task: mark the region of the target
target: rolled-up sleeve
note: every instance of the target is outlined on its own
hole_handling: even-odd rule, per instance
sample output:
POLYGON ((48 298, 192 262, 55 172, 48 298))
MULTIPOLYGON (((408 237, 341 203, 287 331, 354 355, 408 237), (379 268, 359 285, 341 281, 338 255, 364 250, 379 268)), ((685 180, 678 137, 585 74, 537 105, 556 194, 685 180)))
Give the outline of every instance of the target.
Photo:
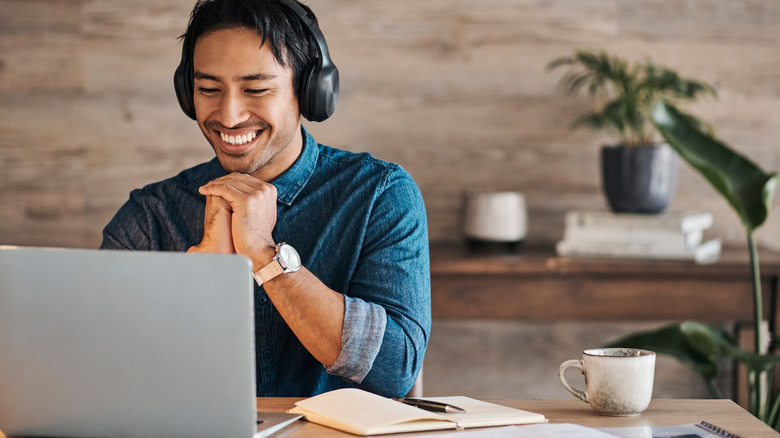
POLYGON ((361 383, 369 371, 380 349, 386 326, 386 312, 381 306, 345 296, 345 309, 344 328, 342 334, 342 349, 334 364, 327 368, 328 373, 341 376, 357 383, 361 383))

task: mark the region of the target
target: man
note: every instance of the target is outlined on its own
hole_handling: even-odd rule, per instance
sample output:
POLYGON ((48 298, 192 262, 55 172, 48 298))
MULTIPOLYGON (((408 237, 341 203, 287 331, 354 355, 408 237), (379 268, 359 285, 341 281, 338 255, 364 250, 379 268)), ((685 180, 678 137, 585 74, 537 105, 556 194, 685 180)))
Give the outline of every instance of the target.
POLYGON ((401 396, 410 390, 421 367, 430 331, 430 280, 426 216, 419 188, 402 168, 367 155, 346 152, 318 144, 301 125, 301 103, 308 69, 328 55, 311 10, 293 0, 201 0, 196 4, 183 40, 182 65, 176 74, 177 90, 183 110, 193 117, 217 155, 215 159, 186 170, 172 178, 135 190, 104 230, 102 248, 227 253, 239 253, 251 259, 258 283, 255 293, 258 396, 307 396, 342 387, 355 386, 387 396, 401 396), (296 271, 297 253, 303 266, 296 271))

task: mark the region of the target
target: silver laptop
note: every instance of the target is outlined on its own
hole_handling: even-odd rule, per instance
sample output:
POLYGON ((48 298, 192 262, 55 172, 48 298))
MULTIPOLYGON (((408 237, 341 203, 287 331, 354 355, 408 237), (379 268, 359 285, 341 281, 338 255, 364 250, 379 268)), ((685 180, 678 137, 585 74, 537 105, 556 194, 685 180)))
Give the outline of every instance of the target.
POLYGON ((253 287, 250 261, 242 256, 230 255, 0 247, 0 431, 8 435, 107 437, 117 436, 130 437, 251 437, 258 432, 256 415, 253 287))

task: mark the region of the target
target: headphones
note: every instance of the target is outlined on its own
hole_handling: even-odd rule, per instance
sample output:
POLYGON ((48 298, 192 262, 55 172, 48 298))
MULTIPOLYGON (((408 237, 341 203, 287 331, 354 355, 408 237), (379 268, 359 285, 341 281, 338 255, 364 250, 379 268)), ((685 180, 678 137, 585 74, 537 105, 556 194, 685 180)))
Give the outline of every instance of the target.
MULTIPOLYGON (((315 122, 320 122, 325 120, 333 114, 337 103, 339 91, 339 75, 338 70, 330 57, 327 45, 324 36, 312 17, 294 0, 278 0, 298 15, 312 37, 316 40, 317 52, 317 57, 311 66, 303 71, 299 93, 299 108, 302 115, 308 120, 315 122)), ((174 85, 177 97, 181 108, 188 117, 195 120, 193 67, 183 45, 181 61, 174 74, 174 85)))

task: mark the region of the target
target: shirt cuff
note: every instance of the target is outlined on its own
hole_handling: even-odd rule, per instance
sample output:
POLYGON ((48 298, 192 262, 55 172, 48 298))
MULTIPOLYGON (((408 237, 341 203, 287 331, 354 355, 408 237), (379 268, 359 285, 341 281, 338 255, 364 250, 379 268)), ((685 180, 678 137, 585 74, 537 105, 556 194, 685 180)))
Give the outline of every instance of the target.
POLYGON ((383 307, 358 299, 345 296, 345 306, 344 325, 342 335, 342 349, 334 364, 326 369, 328 373, 346 378, 358 384, 362 381, 371 369, 374 361, 379 352, 384 335, 386 324, 386 313, 383 307))

